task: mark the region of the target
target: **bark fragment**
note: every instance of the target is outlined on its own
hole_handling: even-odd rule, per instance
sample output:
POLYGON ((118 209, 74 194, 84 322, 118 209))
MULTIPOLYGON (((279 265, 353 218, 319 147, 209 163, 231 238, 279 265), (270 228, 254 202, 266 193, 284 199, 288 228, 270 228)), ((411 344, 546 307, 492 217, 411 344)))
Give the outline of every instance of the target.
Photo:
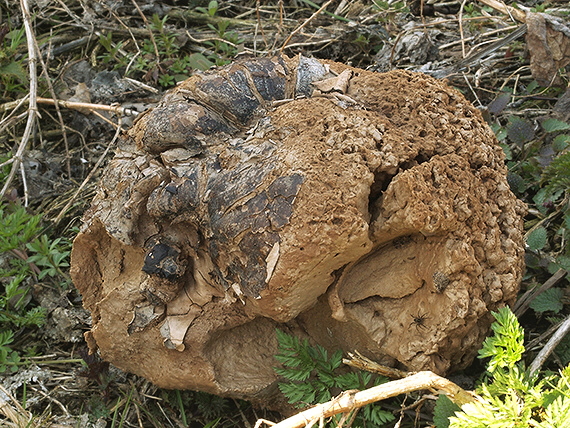
POLYGON ((381 363, 405 366, 409 370, 431 370, 441 374, 467 366, 476 354, 491 322, 490 311, 515 300, 523 267, 522 215, 525 209, 508 188, 502 150, 478 111, 456 91, 425 75, 397 71, 379 75, 337 64, 305 59, 243 59, 229 66, 192 77, 141 118, 130 131, 107 171, 72 251, 72 276, 94 318, 88 340, 111 363, 146 377, 166 388, 192 388, 266 403, 277 394, 273 355, 277 352, 275 326, 304 335, 330 349, 355 350, 381 363), (273 107, 271 102, 293 98, 301 93, 305 96, 273 107), (313 91, 313 81, 326 81, 320 91, 313 91), (319 96, 332 83, 333 97, 319 96))

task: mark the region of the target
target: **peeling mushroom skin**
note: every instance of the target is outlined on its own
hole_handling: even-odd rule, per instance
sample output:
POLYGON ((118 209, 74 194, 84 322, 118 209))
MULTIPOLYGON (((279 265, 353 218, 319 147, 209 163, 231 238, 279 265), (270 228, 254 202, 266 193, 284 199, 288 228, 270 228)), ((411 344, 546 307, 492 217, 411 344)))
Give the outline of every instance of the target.
POLYGON ((357 351, 383 364, 402 366, 412 371, 431 370, 441 375, 470 365, 492 322, 491 312, 514 301, 522 277, 524 250, 521 222, 526 209, 509 190, 502 149, 479 113, 459 92, 428 76, 402 71, 379 74, 304 57, 243 58, 233 64, 195 75, 167 94, 155 108, 143 114, 126 134, 117 153, 108 166, 73 247, 71 274, 94 321, 86 341, 108 361, 166 388, 200 390, 278 407, 285 405, 279 395, 274 367, 277 350, 276 327, 310 339, 330 350, 357 351))
POLYGON ((184 273, 184 269, 179 260, 180 252, 174 248, 164 243, 158 242, 150 248, 145 257, 144 263, 142 271, 150 275, 157 275, 168 280, 174 280, 180 277, 184 273))

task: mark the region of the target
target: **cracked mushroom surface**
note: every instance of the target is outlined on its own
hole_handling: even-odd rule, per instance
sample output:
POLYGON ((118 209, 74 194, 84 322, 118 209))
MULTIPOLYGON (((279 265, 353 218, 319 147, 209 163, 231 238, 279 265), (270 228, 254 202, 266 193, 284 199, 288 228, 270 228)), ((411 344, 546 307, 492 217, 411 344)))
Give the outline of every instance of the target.
POLYGON ((142 115, 130 129, 106 170, 72 251, 72 277, 94 322, 86 336, 91 349, 99 349, 104 359, 123 369, 145 377, 161 387, 199 390, 266 403, 277 396, 274 356, 277 352, 276 328, 307 337, 329 349, 356 350, 381 363, 442 374, 469 366, 493 321, 490 312, 515 300, 523 270, 522 203, 510 192, 501 147, 479 113, 458 91, 426 75, 400 71, 380 74, 306 58, 241 59, 228 66, 194 76, 166 95, 159 105, 142 115))

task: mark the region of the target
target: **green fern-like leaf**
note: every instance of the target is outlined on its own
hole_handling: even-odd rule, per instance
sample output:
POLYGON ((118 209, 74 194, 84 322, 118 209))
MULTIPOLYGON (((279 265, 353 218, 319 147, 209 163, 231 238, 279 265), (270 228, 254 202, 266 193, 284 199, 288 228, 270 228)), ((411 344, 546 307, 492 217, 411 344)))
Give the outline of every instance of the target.
POLYGON ((505 427, 509 426, 502 421, 498 425, 499 417, 496 413, 496 411, 489 402, 485 400, 481 400, 464 404, 461 408, 462 412, 459 412, 449 418, 449 428, 477 428, 500 427, 505 427))
POLYGON ((545 428, 570 428, 570 396, 560 396, 548 406, 546 408, 544 412, 544 418, 542 422, 539 426, 545 428))
POLYGON ((488 365, 488 371, 492 373, 498 367, 513 367, 521 358, 524 348, 524 335, 523 330, 516 317, 508 307, 504 307, 497 312, 491 312, 496 319, 491 327, 494 332, 494 336, 488 338, 484 341, 482 349, 479 352, 479 358, 483 358, 490 357, 491 359, 488 365))
POLYGON ((304 405, 314 403, 315 401, 316 391, 311 384, 305 383, 279 383, 278 386, 280 390, 287 399, 290 404, 294 404, 300 407, 304 405))
POLYGON ((392 413, 382 409, 379 405, 372 404, 365 407, 361 410, 363 417, 367 422, 366 427, 370 426, 370 424, 378 426, 381 426, 389 422, 394 421, 395 417, 392 413))
POLYGON ((344 390, 359 389, 363 387, 360 384, 360 379, 357 372, 348 372, 337 376, 335 380, 338 387, 344 390))
POLYGON ((570 190, 570 151, 566 151, 554 159, 544 171, 541 178, 541 183, 546 185, 546 193, 551 195, 559 191, 566 191, 570 190))
MULTIPOLYGON (((332 391, 344 390, 363 389, 369 387, 373 376, 366 372, 353 372, 339 373, 339 369, 342 363, 342 351, 336 351, 329 357, 326 349, 321 346, 310 346, 307 340, 302 341, 277 329, 277 336, 279 347, 279 354, 274 356, 282 365, 282 367, 275 367, 274 371, 288 381, 277 384, 280 390, 290 403, 297 407, 330 401, 333 395, 332 391)), ((379 405, 372 406, 368 405, 357 416, 354 426, 376 427, 395 418, 392 414, 381 409, 379 405)), ((386 382, 387 378, 379 377, 375 380, 375 384, 386 382)))

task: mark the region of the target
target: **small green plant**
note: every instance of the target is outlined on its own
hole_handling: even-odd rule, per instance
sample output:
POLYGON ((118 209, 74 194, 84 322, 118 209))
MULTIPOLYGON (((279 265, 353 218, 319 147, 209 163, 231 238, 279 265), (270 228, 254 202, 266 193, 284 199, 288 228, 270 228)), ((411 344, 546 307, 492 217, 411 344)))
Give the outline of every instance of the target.
MULTIPOLYGON (((103 63, 112 65, 115 70, 121 69, 128 75, 148 81, 152 81, 165 88, 173 86, 178 82, 186 79, 194 69, 207 70, 215 64, 221 65, 226 63, 238 52, 231 44, 240 43, 235 33, 227 33, 228 21, 221 21, 217 28, 208 24, 217 33, 217 38, 227 40, 229 44, 221 40, 204 42, 215 49, 210 59, 200 53, 189 54, 184 55, 176 40, 176 35, 167 29, 166 24, 169 17, 165 15, 162 19, 155 13, 148 24, 155 40, 146 37, 140 45, 138 52, 132 52, 132 43, 122 41, 114 42, 112 33, 102 34, 98 41, 105 51, 99 58, 103 63)), ((217 11, 217 2, 212 2, 207 10, 202 8, 204 13, 213 16, 217 11)))
POLYGON ((568 427, 568 416, 570 412, 570 365, 561 371, 559 375, 550 374, 546 375, 531 374, 525 367, 521 359, 524 351, 523 339, 524 333, 515 316, 509 308, 503 308, 493 314, 497 320, 491 325, 495 335, 486 339, 479 353, 479 358, 484 359, 488 358, 487 369, 483 380, 477 389, 478 399, 462 406, 460 410, 455 406, 447 404, 444 397, 436 407, 433 420, 438 428, 449 426, 450 428, 517 427, 568 427))
POLYGON ((60 287, 62 278, 65 282, 69 280, 67 274, 62 270, 69 266, 68 261, 70 244, 59 238, 51 242, 45 235, 38 239, 34 239, 40 232, 40 215, 30 215, 24 207, 14 204, 1 204, 0 209, 0 251, 3 255, 3 261, 0 267, 0 340, 0 373, 7 370, 16 371, 21 362, 19 354, 10 347, 17 336, 16 331, 20 331, 24 327, 40 327, 45 322, 45 310, 40 307, 32 307, 30 294, 30 285, 33 275, 42 278, 48 276, 54 279, 60 287), (29 257, 29 252, 35 253, 29 257))
POLYGON ((210 59, 214 61, 217 66, 221 66, 229 63, 238 52, 236 45, 237 45, 243 42, 235 32, 228 32, 227 29, 229 25, 229 21, 219 21, 217 28, 211 24, 207 24, 210 29, 216 33, 218 39, 211 41, 204 42, 214 49, 215 55, 210 56, 210 59))
POLYGON ((27 249, 36 254, 28 257, 28 263, 33 263, 42 269, 37 278, 42 279, 47 275, 54 277, 58 275, 69 280, 68 276, 62 269, 70 267, 68 261, 70 254, 71 243, 67 240, 63 238, 57 238, 50 242, 45 234, 31 243, 26 244, 27 249))
MULTIPOLYGON (((279 345, 279 352, 275 357, 283 366, 274 368, 275 372, 287 381, 279 384, 279 388, 290 403, 300 407, 330 401, 334 394, 339 394, 343 391, 368 388, 386 382, 386 378, 382 377, 372 378, 372 374, 364 371, 342 371, 342 351, 336 351, 329 359, 327 350, 318 344, 315 348, 309 344, 307 339, 302 340, 277 329, 277 337, 279 345)), ((359 426, 365 422, 365 426, 370 427, 380 426, 394 419, 394 415, 390 412, 383 410, 378 403, 364 407, 358 414, 354 426, 359 426)))
POLYGON ((208 7, 207 9, 203 7, 196 7, 197 11, 208 15, 212 17, 214 17, 218 10, 219 6, 217 0, 213 0, 209 2, 208 7))
POLYGON ((409 13, 409 9, 406 5, 406 2, 402 1, 391 2, 384 0, 374 0, 373 4, 375 9, 382 13, 380 13, 378 18, 378 22, 382 23, 387 24, 393 21, 395 16, 400 13, 409 13))
POLYGON ((112 39, 112 32, 108 32, 110 33, 100 35, 99 40, 100 45, 106 50, 105 54, 99 57, 104 63, 116 62, 115 68, 125 67, 128 62, 128 58, 121 54, 123 47, 123 42, 114 43, 112 39))
POLYGON ((23 62, 26 58, 25 53, 20 51, 25 44, 24 31, 24 26, 16 30, 11 30, 5 23, 0 28, 0 87, 3 92, 25 92, 28 79, 27 74, 23 66, 23 62))
POLYGON ((537 13, 544 13, 549 4, 546 3, 542 3, 544 4, 538 4, 531 8, 531 11, 537 13))
POLYGON ((9 346, 13 340, 13 332, 9 330, 0 332, 0 373, 5 373, 9 367, 11 372, 16 372, 18 369, 18 364, 20 361, 20 357, 17 352, 12 350, 9 346))

